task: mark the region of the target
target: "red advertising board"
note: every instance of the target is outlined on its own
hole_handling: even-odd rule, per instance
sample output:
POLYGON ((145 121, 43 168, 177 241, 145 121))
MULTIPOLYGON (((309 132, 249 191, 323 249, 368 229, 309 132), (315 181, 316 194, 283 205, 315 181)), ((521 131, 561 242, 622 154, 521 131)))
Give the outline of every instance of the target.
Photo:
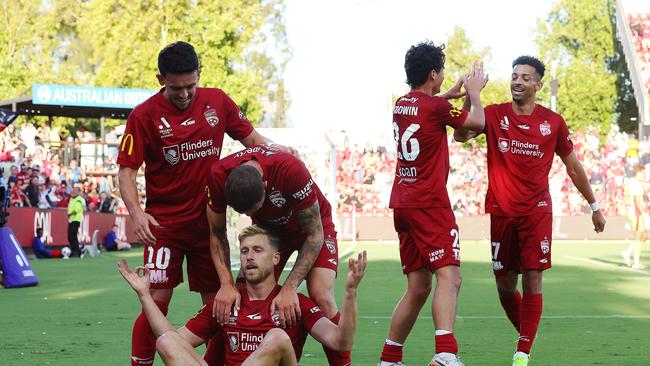
MULTIPOLYGON (((8 226, 12 229, 16 238, 22 247, 30 247, 37 228, 42 228, 49 244, 54 245, 68 245, 67 230, 68 222, 66 209, 54 209, 44 210, 32 208, 9 208, 8 226)), ((91 242, 94 231, 98 229, 98 243, 102 243, 106 233, 111 230, 112 225, 118 225, 118 238, 132 242, 136 241, 132 223, 127 215, 120 215, 90 212, 86 212, 80 226, 78 236, 80 243, 87 244, 91 242)))

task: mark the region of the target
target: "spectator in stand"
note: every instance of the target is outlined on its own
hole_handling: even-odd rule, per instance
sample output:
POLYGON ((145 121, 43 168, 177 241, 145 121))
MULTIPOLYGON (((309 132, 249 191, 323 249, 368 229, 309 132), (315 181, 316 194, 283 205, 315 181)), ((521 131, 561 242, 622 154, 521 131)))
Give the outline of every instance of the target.
POLYGON ((26 164, 22 163, 19 171, 16 176, 17 184, 21 189, 25 189, 27 185, 31 176, 31 168, 27 168, 26 164))
POLYGON ((38 227, 36 231, 36 235, 32 242, 32 248, 34 253, 36 257, 40 259, 47 258, 61 258, 62 256, 60 250, 52 249, 48 248, 46 239, 43 235, 43 229, 38 227))
POLYGON ((10 174, 8 178, 7 184, 13 182, 15 183, 17 179, 18 169, 19 168, 15 165, 12 165, 10 168, 10 174))
POLYGON ((52 206, 51 205, 48 198, 48 190, 47 185, 43 184, 38 186, 39 188, 39 198, 37 206, 41 209, 48 209, 52 206))
POLYGON ((78 166, 76 160, 72 160, 70 163, 70 177, 69 177, 72 184, 74 184, 78 183, 81 177, 81 170, 78 166))
POLYGON ((38 182, 38 177, 32 177, 29 181, 29 183, 24 192, 27 197, 27 201, 26 202, 28 207, 38 207, 40 190, 38 182))
POLYGON ((115 250, 123 251, 127 251, 131 249, 131 245, 127 242, 118 238, 118 225, 113 225, 110 231, 105 235, 104 240, 104 246, 107 251, 117 251, 115 250))
POLYGON ((25 207, 26 205, 27 198, 22 190, 18 187, 17 182, 10 182, 8 186, 9 196, 9 205, 12 207, 25 207))
POLYGON ((98 209, 97 211, 101 213, 115 213, 115 200, 106 192, 101 192, 100 195, 100 200, 98 205, 98 209))
POLYGON ((81 253, 78 238, 78 232, 84 212, 84 206, 83 199, 80 195, 81 193, 81 189, 75 186, 72 190, 71 198, 68 207, 68 241, 70 245, 72 257, 80 257, 81 253))

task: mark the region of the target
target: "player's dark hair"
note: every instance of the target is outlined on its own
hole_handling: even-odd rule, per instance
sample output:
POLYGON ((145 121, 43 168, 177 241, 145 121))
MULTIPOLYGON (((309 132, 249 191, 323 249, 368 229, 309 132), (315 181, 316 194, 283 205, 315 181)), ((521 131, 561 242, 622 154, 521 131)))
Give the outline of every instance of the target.
POLYGON ((40 236, 39 233, 41 233, 42 235, 43 229, 39 227, 39 228, 36 229, 36 234, 40 236))
POLYGON ((527 55, 523 55, 515 59, 512 64, 513 68, 518 65, 527 65, 533 67, 541 80, 544 76, 545 72, 545 66, 543 62, 536 58, 532 56, 527 55))
POLYGON ((255 167, 248 165, 241 165, 231 171, 227 178, 225 190, 227 204, 231 206, 237 212, 242 213, 250 210, 261 200, 265 192, 264 183, 261 174, 255 167))
POLYGON ((187 42, 177 41, 163 48, 158 55, 158 67, 160 75, 165 76, 167 73, 178 74, 188 73, 198 71, 200 67, 199 58, 193 46, 187 42))
POLYGON ((437 46, 430 41, 426 41, 410 47, 406 54, 404 66, 407 78, 406 82, 411 88, 415 88, 424 84, 432 70, 439 72, 444 68, 445 60, 444 45, 437 46))

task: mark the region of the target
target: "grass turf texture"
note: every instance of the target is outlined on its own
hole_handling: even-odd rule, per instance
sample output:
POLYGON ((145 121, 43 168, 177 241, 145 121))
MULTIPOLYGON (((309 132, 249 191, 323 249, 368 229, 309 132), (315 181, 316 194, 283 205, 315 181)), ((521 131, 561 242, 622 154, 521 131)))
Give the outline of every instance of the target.
MULTIPOLYGON (((32 265, 41 282, 38 287, 0 290, 0 365, 128 365, 132 322, 140 310, 136 296, 116 271, 116 261, 125 256, 132 266, 142 262, 142 249, 126 253, 104 253, 99 258, 60 260, 31 260, 32 265)), ((554 267, 544 275, 544 315, 529 365, 593 365, 650 366, 648 339, 650 328, 650 270, 632 270, 622 267, 620 253, 628 244, 624 242, 555 241, 553 245, 554 267)), ((461 359, 469 366, 509 365, 518 338, 499 305, 491 270, 489 242, 463 241, 463 283, 459 301, 456 334, 459 341, 461 359)), ((356 250, 368 249, 370 262, 359 292, 359 318, 353 357, 356 365, 376 365, 388 328, 392 310, 403 293, 406 281, 401 273, 396 244, 360 243, 356 250)), ((406 343, 404 360, 407 365, 426 365, 433 353, 433 335, 429 302, 424 308, 406 343)), ((180 326, 200 308, 200 298, 183 284, 174 291, 169 317, 172 323, 180 326)), ((302 366, 327 365, 326 360, 319 344, 310 339, 303 353, 302 366)), ((341 299, 347 263, 342 260, 337 285, 337 299, 341 299)))

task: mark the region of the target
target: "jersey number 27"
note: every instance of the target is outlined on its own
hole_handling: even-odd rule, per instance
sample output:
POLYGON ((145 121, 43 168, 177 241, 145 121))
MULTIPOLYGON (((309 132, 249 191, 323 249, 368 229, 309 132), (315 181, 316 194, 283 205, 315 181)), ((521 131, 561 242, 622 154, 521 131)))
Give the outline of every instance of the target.
POLYGON ((400 160, 412 161, 416 160, 420 152, 418 140, 412 136, 420 129, 420 125, 414 123, 409 125, 409 126, 400 137, 399 125, 395 122, 393 122, 394 137, 397 147, 397 155, 400 160), (410 143, 410 149, 408 148, 410 143))

